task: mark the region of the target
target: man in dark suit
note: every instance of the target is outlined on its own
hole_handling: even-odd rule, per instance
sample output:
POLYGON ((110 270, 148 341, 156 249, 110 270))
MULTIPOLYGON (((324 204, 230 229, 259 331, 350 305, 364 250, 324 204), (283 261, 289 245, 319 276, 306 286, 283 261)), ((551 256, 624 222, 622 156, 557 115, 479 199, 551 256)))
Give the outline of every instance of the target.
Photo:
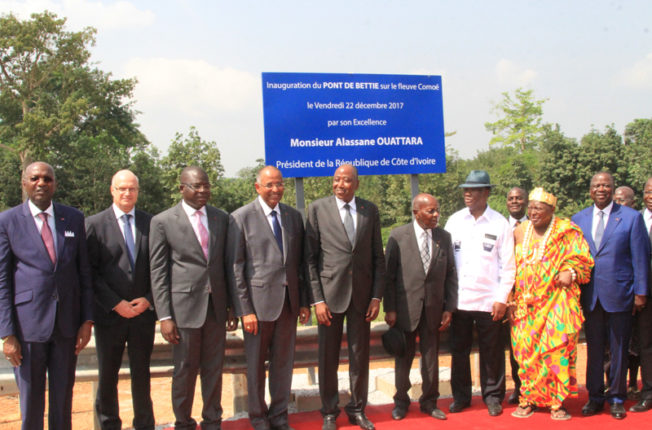
POLYGON ((110 189, 113 200, 112 206, 86 220, 86 227, 89 257, 92 270, 95 298, 95 337, 98 360, 99 381, 95 405, 96 415, 103 430, 122 429, 122 422, 119 415, 117 384, 125 344, 128 348, 134 418, 133 427, 138 430, 154 429, 155 423, 150 392, 150 360, 153 347, 156 317, 151 306, 152 300, 150 281, 149 248, 149 232, 151 215, 135 208, 139 191, 138 179, 130 170, 120 170, 112 178, 110 189))
POLYGON ((589 392, 589 400, 582 410, 583 415, 588 416, 596 414, 603 409, 605 399, 610 405, 611 416, 621 420, 626 414, 623 404, 626 398, 626 385, 627 360, 633 313, 641 310, 645 305, 648 287, 647 280, 650 261, 650 244, 641 214, 631 208, 613 203, 614 182, 612 175, 606 172, 600 172, 593 176, 590 186, 590 195, 595 204, 572 216, 572 221, 581 228, 595 262, 590 282, 582 290, 581 301, 585 316, 585 329, 587 344, 587 388, 589 392), (611 359, 609 392, 606 396, 603 369, 603 359, 608 341, 611 359))
MULTIPOLYGON (((636 322, 638 330, 639 348, 639 356, 641 371, 642 386, 639 402, 631 407, 629 411, 636 412, 644 412, 652 409, 652 303, 650 302, 652 294, 652 271, 648 275, 648 286, 646 304, 642 307, 637 315, 636 322)), ((645 208, 642 210, 645 226, 652 247, 652 176, 646 182, 643 193, 643 201, 645 208)), ((652 258, 650 261, 652 269, 652 258)))
POLYGON ((281 172, 273 166, 266 166, 259 171, 255 185, 259 198, 232 213, 228 234, 230 284, 236 315, 242 318, 247 361, 248 409, 251 426, 257 430, 288 430, 288 405, 290 398, 297 320, 298 315, 303 324, 308 322, 309 313, 304 261, 304 229, 302 216, 298 211, 280 202, 285 191, 281 172), (272 397, 269 409, 265 402, 265 361, 269 361, 269 390, 272 397))
POLYGON ((319 386, 322 404, 323 430, 335 430, 339 399, 337 374, 344 321, 346 316, 351 399, 345 408, 350 422, 366 430, 375 429, 364 413, 368 396, 370 322, 377 317, 385 283, 385 265, 380 228, 379 212, 374 204, 354 196, 359 184, 357 172, 354 166, 345 163, 336 170, 333 177, 333 196, 320 199, 312 203, 308 210, 306 230, 306 247, 312 300, 319 325, 319 350, 318 354, 319 386))
POLYGON ((437 226, 439 215, 439 202, 430 194, 419 194, 412 201, 414 221, 392 230, 386 249, 387 273, 387 285, 384 296, 385 321, 391 326, 395 326, 405 332, 406 342, 405 356, 395 358, 395 377, 396 393, 394 397, 395 406, 392 412, 393 419, 398 420, 405 418, 410 402, 408 391, 411 386, 409 376, 416 348, 416 338, 418 334, 421 357, 422 394, 419 400, 421 411, 437 419, 446 420, 446 415, 437 407, 439 376, 438 356, 439 346, 439 332, 447 329, 457 304, 457 277, 452 243, 450 234, 437 226))
POLYGON ((150 267, 153 298, 163 337, 173 345, 174 372, 172 382, 172 401, 176 429, 196 430, 196 422, 191 415, 197 376, 200 372, 203 403, 201 429, 212 430, 221 428, 222 409, 221 405, 222 371, 225 347, 226 329, 234 330, 237 324, 229 309, 230 299, 227 286, 225 253, 228 222, 228 215, 223 211, 208 205, 211 185, 206 174, 200 167, 185 167, 180 176, 180 191, 183 199, 179 204, 153 217, 150 226, 150 267))
POLYGON ((76 356, 87 344, 91 336, 93 296, 91 275, 88 261, 83 214, 76 209, 52 202, 56 181, 53 167, 41 161, 28 165, 22 176, 22 187, 28 198, 26 202, 0 214, 0 332, 5 357, 13 365, 19 391, 23 430, 42 429, 45 403, 46 372, 49 383, 49 408, 48 421, 50 429, 65 430, 71 428, 72 392, 75 376, 76 356))

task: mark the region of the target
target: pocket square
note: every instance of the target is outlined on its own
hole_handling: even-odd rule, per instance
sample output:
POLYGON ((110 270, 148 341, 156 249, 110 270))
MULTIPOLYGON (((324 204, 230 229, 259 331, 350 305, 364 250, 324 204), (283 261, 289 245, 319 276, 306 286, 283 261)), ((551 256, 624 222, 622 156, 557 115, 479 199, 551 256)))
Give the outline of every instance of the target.
POLYGON ((75 237, 75 233, 72 231, 65 231, 64 236, 67 237, 73 237, 73 238, 75 237))

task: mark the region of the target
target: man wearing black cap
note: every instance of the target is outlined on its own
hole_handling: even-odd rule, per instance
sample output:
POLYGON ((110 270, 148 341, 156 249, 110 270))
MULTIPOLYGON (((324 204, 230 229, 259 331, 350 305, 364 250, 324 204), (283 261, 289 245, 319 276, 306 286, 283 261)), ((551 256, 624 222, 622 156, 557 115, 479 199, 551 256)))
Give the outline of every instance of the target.
POLYGON ((472 331, 474 324, 478 334, 480 354, 480 373, 482 396, 491 417, 502 414, 502 403, 505 393, 505 361, 503 343, 501 339, 501 327, 506 308, 507 297, 514 284, 515 269, 513 233, 508 221, 500 214, 489 207, 487 202, 492 188, 487 171, 475 170, 468 175, 465 183, 459 186, 463 189, 466 208, 457 212, 450 217, 445 228, 452 236, 458 279, 458 306, 453 315, 451 326, 451 352, 452 356, 451 383, 454 400, 449 409, 451 413, 459 412, 470 406, 472 389, 470 354, 472 343, 472 331))
POLYGON ((430 194, 418 194, 412 202, 414 221, 393 230, 386 246, 387 282, 384 297, 385 320, 392 327, 396 327, 405 333, 406 346, 404 355, 395 358, 395 379, 396 393, 394 397, 395 406, 392 412, 392 419, 399 420, 404 418, 410 405, 408 393, 410 386, 409 375, 416 348, 416 338, 418 334, 421 357, 422 394, 419 400, 421 411, 437 419, 446 420, 444 412, 437 408, 439 373, 438 362, 439 332, 447 329, 457 302, 457 278, 450 234, 437 226, 439 215, 439 202, 430 194))

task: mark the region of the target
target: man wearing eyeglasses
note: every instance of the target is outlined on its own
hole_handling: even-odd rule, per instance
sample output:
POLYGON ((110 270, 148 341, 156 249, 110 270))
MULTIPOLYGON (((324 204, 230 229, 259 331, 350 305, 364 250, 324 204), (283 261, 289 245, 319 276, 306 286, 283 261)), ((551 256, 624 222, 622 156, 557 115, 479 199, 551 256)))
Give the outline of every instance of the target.
POLYGON ((297 324, 297 316, 304 325, 310 316, 303 252, 304 228, 301 214, 295 209, 280 202, 284 193, 284 186, 281 172, 273 166, 266 166, 259 171, 254 185, 259 198, 232 213, 228 230, 230 287, 237 316, 242 318, 247 365, 248 409, 251 425, 256 430, 291 430, 288 421, 288 405, 290 398, 297 324), (269 387, 271 402, 268 408, 265 401, 265 362, 269 362, 269 387))
POLYGON ((183 200, 175 206, 153 217, 150 226, 150 268, 153 298, 164 339, 173 345, 174 372, 172 382, 172 401, 176 429, 195 430, 198 425, 191 415, 197 377, 200 373, 203 403, 201 428, 205 430, 221 429, 222 409, 221 405, 222 373, 227 329, 234 330, 237 324, 230 311, 230 298, 227 287, 226 274, 226 243, 228 216, 225 212, 207 204, 211 193, 208 176, 201 168, 194 166, 184 168, 180 176, 180 192, 183 200))
POLYGON ((151 215, 135 208, 139 193, 138 177, 129 170, 120 170, 112 178, 110 189, 113 200, 111 207, 86 219, 86 224, 89 259, 92 270, 94 289, 95 340, 98 359, 99 380, 95 405, 96 414, 102 430, 122 429, 122 422, 119 415, 117 386, 123 353, 126 345, 129 359, 134 417, 132 425, 137 430, 154 429, 155 422, 150 391, 150 360, 153 347, 156 316, 153 311, 150 281, 149 248, 149 232, 151 215))

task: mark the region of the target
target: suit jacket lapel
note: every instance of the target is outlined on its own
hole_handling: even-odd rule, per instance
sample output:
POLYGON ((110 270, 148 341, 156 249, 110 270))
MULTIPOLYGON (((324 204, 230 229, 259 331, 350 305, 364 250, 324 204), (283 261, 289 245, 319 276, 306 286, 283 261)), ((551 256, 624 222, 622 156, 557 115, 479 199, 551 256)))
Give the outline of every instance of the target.
MULTIPOLYGON (((214 248, 218 242, 217 232, 219 231, 218 221, 217 216, 213 210, 206 206, 206 211, 209 229, 209 260, 213 254, 214 248)), ((201 254, 204 255, 201 248, 201 244, 197 240, 201 254)))
MULTIPOLYGON (((289 237, 288 237, 291 232, 291 222, 289 218, 289 214, 287 209, 284 206, 281 212, 282 229, 283 235, 282 234, 284 252, 283 253, 283 263, 286 262, 289 249, 289 237)), ((281 208, 281 204, 279 203, 278 207, 281 208)))
MULTIPOLYGON (((176 207, 175 216, 177 219, 176 225, 178 226, 181 237, 193 237, 190 240, 191 245, 205 260, 205 257, 200 243, 196 235, 189 218, 185 212, 180 201, 176 207)), ((216 230, 211 230, 211 215, 207 208, 207 216, 209 228, 209 257, 210 255, 210 251, 214 244, 212 237, 211 231, 215 232, 216 230)))
MULTIPOLYGON (((328 202, 331 206, 330 213, 333 218, 333 222, 338 226, 337 231, 340 231, 340 242, 347 244, 348 247, 352 249, 353 248, 348 238, 348 236, 344 227, 335 196, 331 196, 328 202)), ((356 237, 358 233, 360 225, 359 222, 359 216, 358 219, 358 225, 356 229, 356 237)), ((358 206, 356 212, 360 210, 358 206)))
POLYGON ((431 255, 430 264, 429 268, 432 268, 434 261, 438 258, 441 251, 440 242, 440 232, 435 228, 431 230, 432 234, 431 248, 431 255))
POLYGON ((53 266, 46 248, 44 243, 40 235, 33 216, 31 212, 27 200, 23 205, 24 226, 28 236, 32 242, 35 249, 40 250, 37 252, 41 253, 41 260, 46 261, 50 268, 53 268, 53 266))
POLYGON ((356 198, 356 218, 357 222, 355 228, 355 243, 354 248, 358 243, 363 229, 368 221, 369 216, 367 208, 365 204, 361 200, 356 198))
POLYGON ((620 205, 614 203, 606 225, 604 233, 602 239, 600 243, 600 248, 596 251, 599 253, 603 248, 606 244, 609 237, 613 232, 621 221, 620 210, 620 205))
POLYGON ((58 204, 53 204, 55 224, 57 241, 57 256, 56 261, 59 262, 62 255, 64 255, 65 237, 66 228, 68 224, 67 220, 60 209, 59 210, 58 204))
POLYGON ((141 245, 142 237, 142 231, 146 228, 143 217, 136 212, 135 215, 136 236, 135 239, 135 250, 136 256, 133 258, 137 259, 141 245))
MULTIPOLYGON (((112 206, 106 212, 105 221, 109 227, 111 231, 110 233, 115 237, 121 248, 123 254, 127 262, 129 261, 127 251, 124 235, 120 228, 119 223, 112 206)), ((124 269, 131 268, 126 266, 125 266, 124 269)), ((138 248, 136 245, 136 251, 138 248)))
MULTIPOLYGON (((276 246, 279 253, 281 252, 276 241, 276 238, 263 209, 262 206, 258 200, 258 197, 254 202, 254 209, 261 225, 264 225, 263 230, 268 237, 276 246)), ((282 237, 284 249, 287 249, 287 235, 285 229, 288 224, 286 212, 285 210, 281 211, 280 208, 280 203, 277 208, 280 212, 281 218, 282 237)), ((283 252, 283 259, 285 262, 285 256, 288 252, 283 252)))

